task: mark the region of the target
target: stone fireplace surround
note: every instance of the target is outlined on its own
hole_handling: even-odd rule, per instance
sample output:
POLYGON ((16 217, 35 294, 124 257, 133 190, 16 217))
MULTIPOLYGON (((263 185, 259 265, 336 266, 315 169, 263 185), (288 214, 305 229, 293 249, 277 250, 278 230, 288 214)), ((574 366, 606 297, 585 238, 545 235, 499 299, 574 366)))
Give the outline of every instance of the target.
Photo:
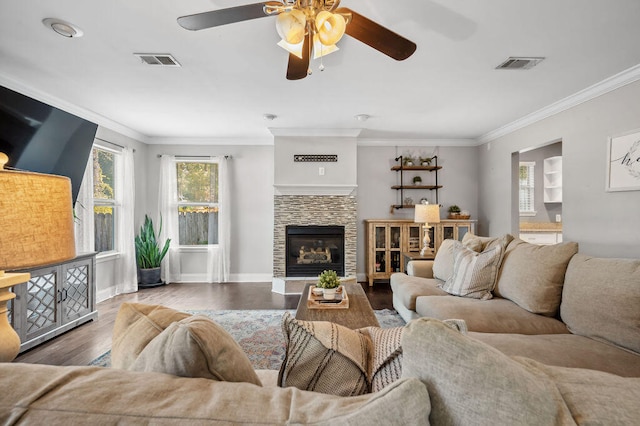
MULTIPOLYGON (((296 278, 291 280, 297 285, 288 285, 286 275, 286 225, 328 225, 345 226, 345 276, 356 276, 357 216, 357 201, 355 195, 274 195, 274 239, 273 262, 273 291, 280 293, 299 293, 304 286, 304 278, 296 278)), ((308 277, 309 281, 317 277, 308 277)))

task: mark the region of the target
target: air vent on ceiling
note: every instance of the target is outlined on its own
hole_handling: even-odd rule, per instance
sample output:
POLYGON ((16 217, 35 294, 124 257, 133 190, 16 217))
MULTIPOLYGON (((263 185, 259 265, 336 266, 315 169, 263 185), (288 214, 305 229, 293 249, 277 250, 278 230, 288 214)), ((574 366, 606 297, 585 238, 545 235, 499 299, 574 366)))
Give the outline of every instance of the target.
POLYGON ((134 55, 140 58, 145 64, 150 65, 168 66, 175 67, 179 67, 181 66, 178 62, 172 55, 168 54, 158 54, 138 53, 134 53, 134 55))
POLYGON ((540 62, 546 58, 543 57, 510 57, 505 61, 496 67, 496 69, 524 69, 522 70, 530 69, 537 65, 540 62))

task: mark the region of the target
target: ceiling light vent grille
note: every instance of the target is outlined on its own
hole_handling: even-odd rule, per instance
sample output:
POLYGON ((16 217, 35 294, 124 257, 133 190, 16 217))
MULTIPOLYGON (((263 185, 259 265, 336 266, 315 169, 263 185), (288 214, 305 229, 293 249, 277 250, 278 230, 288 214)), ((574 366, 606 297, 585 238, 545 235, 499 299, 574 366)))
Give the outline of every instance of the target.
POLYGON ((546 58, 543 57, 509 57, 508 59, 496 67, 496 69, 508 69, 515 70, 513 69, 524 70, 530 69, 535 66, 540 62, 546 58))
POLYGON ((168 54, 158 54, 138 53, 134 53, 134 55, 140 58, 142 62, 148 65, 161 66, 179 67, 181 66, 178 62, 172 55, 168 54))

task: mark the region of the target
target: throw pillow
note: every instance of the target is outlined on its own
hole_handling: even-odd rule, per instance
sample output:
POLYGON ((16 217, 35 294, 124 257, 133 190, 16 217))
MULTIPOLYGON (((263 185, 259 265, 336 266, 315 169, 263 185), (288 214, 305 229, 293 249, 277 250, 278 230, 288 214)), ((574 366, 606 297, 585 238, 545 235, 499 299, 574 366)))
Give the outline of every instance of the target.
POLYGON ((368 375, 371 386, 370 392, 376 392, 396 381, 401 377, 402 367, 402 355, 401 338, 405 327, 384 328, 374 327, 367 327, 357 330, 357 331, 368 336, 371 342, 371 355, 369 361, 368 375))
POLYGON ((518 239, 514 239, 509 245, 506 250, 494 292, 497 296, 509 299, 523 308, 533 313, 548 316, 556 316, 561 301, 564 279, 568 264, 571 259, 578 251, 578 244, 574 242, 569 242, 553 245, 535 245, 518 239))
POLYGON ((135 371, 146 371, 159 372, 184 377, 197 377, 220 381, 245 382, 261 385, 249 359, 230 334, 208 317, 201 315, 196 315, 171 324, 145 347, 129 369, 135 371))
POLYGON ((145 347, 168 326, 174 322, 190 317, 192 315, 162 306, 133 303, 122 303, 115 320, 112 342, 111 358, 112 368, 128 369, 145 347))
POLYGON ((433 276, 441 281, 445 281, 449 279, 453 272, 453 247, 455 240, 451 239, 444 239, 437 251, 433 264, 433 276))
POLYGON ((460 242, 454 241, 454 268, 452 276, 443 284, 440 287, 449 294, 485 300, 492 298, 492 291, 494 286, 502 251, 500 245, 486 251, 479 253, 465 247, 460 242))
POLYGON ((554 383, 541 371, 526 362, 521 363, 505 355, 496 349, 460 333, 437 320, 423 317, 410 322, 406 327, 402 340, 403 354, 403 378, 415 377, 420 379, 427 387, 431 403, 430 424, 446 424, 468 425, 473 424, 507 424, 530 425, 553 424, 574 424, 571 415, 554 383))
POLYGON ((292 386, 301 389, 342 396, 354 396, 369 393, 368 367, 371 343, 365 335, 334 323, 321 321, 302 321, 294 319, 287 311, 283 317, 282 326, 286 344, 285 356, 279 372, 278 385, 282 387, 292 386))

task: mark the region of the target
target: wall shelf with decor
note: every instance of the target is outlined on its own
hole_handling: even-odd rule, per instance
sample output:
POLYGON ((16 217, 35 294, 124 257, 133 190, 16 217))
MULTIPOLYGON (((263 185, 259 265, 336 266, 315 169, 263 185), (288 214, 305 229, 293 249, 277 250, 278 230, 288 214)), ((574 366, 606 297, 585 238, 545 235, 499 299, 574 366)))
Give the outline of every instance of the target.
POLYGON ((544 159, 543 168, 544 166, 544 203, 562 203, 562 156, 557 156, 544 159))
POLYGON ((400 165, 393 166, 391 170, 400 173, 400 184, 391 186, 391 189, 400 190, 400 198, 403 204, 392 206, 392 210, 404 208, 414 208, 414 204, 405 203, 404 190, 424 190, 435 191, 435 203, 439 204, 438 191, 443 186, 438 184, 438 171, 443 167, 438 165, 438 156, 431 157, 427 165, 416 165, 411 161, 407 162, 407 158, 400 156, 394 159, 400 165), (433 185, 426 185, 422 184, 422 179, 423 175, 419 174, 415 175, 411 183, 405 182, 405 172, 426 172, 433 173, 435 177, 435 181, 433 185))

